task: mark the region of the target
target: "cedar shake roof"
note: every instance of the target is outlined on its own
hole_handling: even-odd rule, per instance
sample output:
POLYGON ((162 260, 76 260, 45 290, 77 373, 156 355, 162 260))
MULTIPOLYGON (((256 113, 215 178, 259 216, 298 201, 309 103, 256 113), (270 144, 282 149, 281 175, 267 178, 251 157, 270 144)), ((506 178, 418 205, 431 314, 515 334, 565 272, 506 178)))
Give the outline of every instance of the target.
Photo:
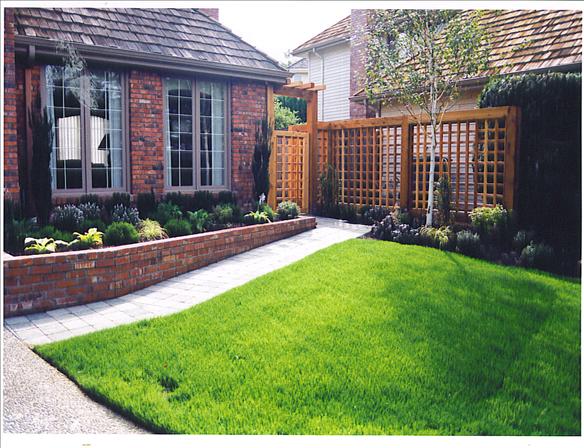
POLYGON ((350 38, 351 30, 351 16, 349 15, 304 43, 292 51, 292 54, 298 54, 313 48, 319 47, 321 44, 345 38, 346 39, 350 38))
MULTIPOLYGON (((491 48, 487 70, 480 74, 478 78, 483 78, 497 74, 508 75, 533 71, 552 70, 564 66, 573 66, 582 63, 582 12, 571 10, 516 10, 494 11, 486 11, 482 20, 487 28, 490 39, 491 48)), ((362 96, 365 90, 361 89, 352 96, 362 96)))
POLYGON ((179 58, 183 60, 200 61, 243 67, 259 70, 284 71, 276 61, 244 41, 220 23, 197 9, 175 9, 171 8, 157 9, 125 8, 100 9, 95 8, 14 8, 16 37, 22 36, 46 39, 50 41, 61 41, 130 52, 179 58))

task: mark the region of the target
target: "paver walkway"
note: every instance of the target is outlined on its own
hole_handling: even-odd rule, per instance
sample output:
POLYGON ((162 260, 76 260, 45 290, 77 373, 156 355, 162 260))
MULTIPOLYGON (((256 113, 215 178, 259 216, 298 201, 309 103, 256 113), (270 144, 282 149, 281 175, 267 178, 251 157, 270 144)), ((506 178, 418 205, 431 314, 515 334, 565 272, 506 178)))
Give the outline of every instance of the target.
POLYGON ((317 218, 317 228, 252 250, 229 258, 200 269, 181 275, 119 298, 19 317, 5 319, 5 326, 21 340, 32 345, 46 343, 152 317, 161 316, 177 312, 207 300, 234 287, 241 285, 257 277, 289 264, 330 245, 364 235, 371 229, 367 226, 349 224, 341 221, 325 218, 317 218))

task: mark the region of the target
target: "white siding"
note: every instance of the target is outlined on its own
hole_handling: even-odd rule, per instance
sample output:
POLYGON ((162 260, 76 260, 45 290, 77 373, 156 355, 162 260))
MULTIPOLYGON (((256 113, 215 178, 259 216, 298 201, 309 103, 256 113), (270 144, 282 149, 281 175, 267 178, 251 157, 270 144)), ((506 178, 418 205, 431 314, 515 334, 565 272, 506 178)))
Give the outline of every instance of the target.
MULTIPOLYGON (((477 99, 483 88, 481 87, 465 90, 461 94, 448 110, 450 111, 457 111, 477 109, 477 99)), ((381 117, 392 117, 404 115, 408 115, 405 108, 393 103, 392 104, 383 106, 381 110, 381 117)), ((419 108, 414 108, 414 112, 419 112, 419 108)))
POLYGON ((316 55, 312 52, 308 54, 309 66, 309 82, 322 83, 326 85, 326 90, 318 94, 319 107, 318 114, 319 121, 329 121, 350 118, 349 102, 350 90, 350 47, 348 43, 343 43, 321 50, 316 55), (321 55, 324 61, 324 78, 322 75, 322 69, 323 63, 319 55, 321 55))

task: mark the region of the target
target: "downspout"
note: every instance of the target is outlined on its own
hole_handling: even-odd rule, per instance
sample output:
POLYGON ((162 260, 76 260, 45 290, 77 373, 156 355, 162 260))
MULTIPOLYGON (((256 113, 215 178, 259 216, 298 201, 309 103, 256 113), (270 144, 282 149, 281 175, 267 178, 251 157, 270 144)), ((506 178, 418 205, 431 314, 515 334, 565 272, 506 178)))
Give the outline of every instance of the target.
MULTIPOLYGON (((313 48, 313 54, 317 55, 320 58, 321 62, 321 84, 325 85, 325 81, 324 72, 325 66, 324 59, 322 55, 316 51, 316 48, 313 48)), ((324 103, 325 95, 324 91, 322 91, 321 100, 319 105, 321 108, 321 120, 325 122, 324 111, 324 103)))

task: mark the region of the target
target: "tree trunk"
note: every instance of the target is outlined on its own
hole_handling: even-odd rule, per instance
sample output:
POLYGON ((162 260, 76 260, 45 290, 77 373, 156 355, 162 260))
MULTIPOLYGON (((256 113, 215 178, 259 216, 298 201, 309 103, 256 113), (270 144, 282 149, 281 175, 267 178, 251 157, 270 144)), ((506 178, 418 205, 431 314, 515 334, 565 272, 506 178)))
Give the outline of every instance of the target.
POLYGON ((426 226, 432 226, 433 222, 434 196, 434 184, 435 164, 436 142, 436 120, 434 116, 432 116, 431 121, 431 146, 430 155, 431 159, 430 164, 430 169, 428 187, 428 199, 426 221, 426 226))

